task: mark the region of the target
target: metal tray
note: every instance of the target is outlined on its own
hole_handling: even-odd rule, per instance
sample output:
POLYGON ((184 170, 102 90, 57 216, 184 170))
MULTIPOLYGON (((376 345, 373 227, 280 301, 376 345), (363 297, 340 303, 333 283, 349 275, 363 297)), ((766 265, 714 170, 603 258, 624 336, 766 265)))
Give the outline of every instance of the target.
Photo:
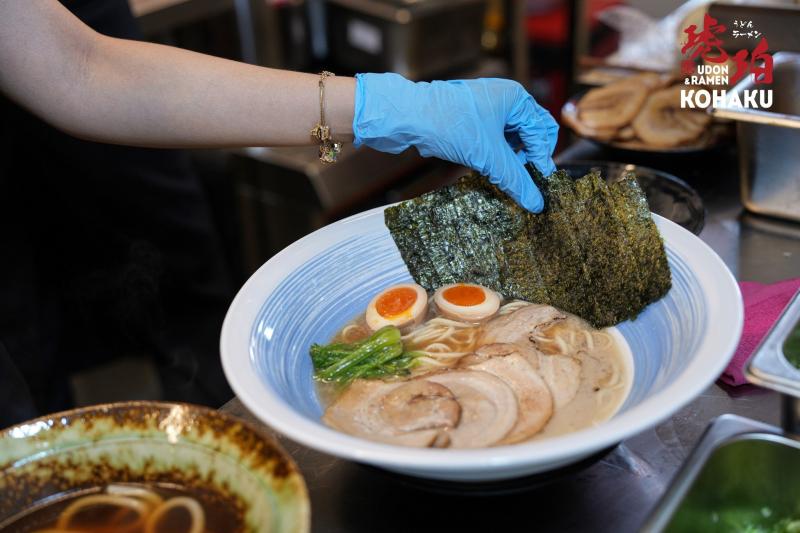
POLYGON ((796 502, 800 496, 800 478, 786 473, 800 471, 800 443, 782 433, 779 428, 734 415, 722 415, 711 423, 698 444, 671 483, 667 491, 642 527, 642 531, 649 532, 691 533, 700 532, 714 533, 733 530, 725 520, 728 509, 743 509, 747 514, 746 519, 766 523, 797 513, 796 502))
POLYGON ((800 141, 800 101, 797 97, 797 92, 800 88, 800 54, 781 52, 774 55, 773 83, 769 85, 758 85, 749 74, 730 91, 740 95, 747 91, 764 88, 773 90, 774 101, 770 109, 748 109, 722 106, 714 110, 714 116, 736 121, 740 163, 742 203, 750 211, 800 222, 800 152, 796 149, 800 141))
POLYGON ((487 0, 329 0, 326 4, 328 38, 332 62, 342 68, 356 72, 396 72, 414 80, 436 78, 454 70, 472 68, 481 56, 481 34, 487 0))
POLYGON ((800 398, 800 370, 789 362, 785 355, 786 342, 788 337, 800 327, 800 290, 789 303, 778 320, 755 351, 745 367, 746 378, 752 383, 800 398))

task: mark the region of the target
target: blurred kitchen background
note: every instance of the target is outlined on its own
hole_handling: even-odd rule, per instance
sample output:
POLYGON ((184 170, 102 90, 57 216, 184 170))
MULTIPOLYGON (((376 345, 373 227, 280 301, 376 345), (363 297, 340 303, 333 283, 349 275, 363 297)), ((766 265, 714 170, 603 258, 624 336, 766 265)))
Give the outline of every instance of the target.
MULTIPOLYGON (((687 13, 706 3, 668 0, 128 0, 147 40, 270 67, 316 72, 326 69, 343 76, 366 71, 394 71, 414 80, 484 77, 503 77, 518 80, 557 118, 568 99, 587 83, 595 83, 608 72, 606 59, 618 50, 625 29, 625 40, 659 33, 657 22, 683 5, 687 13)), ((420 158, 413 149, 397 156, 346 146, 338 163, 324 166, 317 159, 317 147, 301 148, 259 148, 191 151, 191 161, 205 188, 222 242, 232 287, 238 287, 267 259, 300 237, 332 221, 372 207, 413 197, 452 181, 465 171, 448 163, 420 158)), ((579 140, 563 126, 558 151, 578 150, 569 159, 603 159, 644 164, 672 172, 698 188, 706 204, 724 196, 727 208, 740 211, 734 145, 724 154, 692 156, 676 171, 672 155, 645 161, 627 161, 626 155, 591 152, 597 147, 579 140), (723 170, 730 185, 721 193, 705 171, 710 165, 723 170)), ((156 372, 144 359, 125 358, 72 376, 73 392, 77 404, 129 398, 162 398, 156 372)), ((797 18, 785 28, 789 41, 796 34, 797 18)), ((706 231, 718 231, 713 224, 706 231)))

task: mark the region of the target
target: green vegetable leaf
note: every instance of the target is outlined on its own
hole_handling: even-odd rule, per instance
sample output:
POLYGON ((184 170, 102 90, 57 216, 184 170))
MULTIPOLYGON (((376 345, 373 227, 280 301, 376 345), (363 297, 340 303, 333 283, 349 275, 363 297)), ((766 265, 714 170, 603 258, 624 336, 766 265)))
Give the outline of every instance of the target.
POLYGON ((326 345, 311 345, 310 353, 315 370, 315 378, 323 381, 346 384, 358 378, 371 379, 385 378, 402 375, 407 375, 416 363, 416 359, 421 354, 404 352, 400 330, 393 326, 387 326, 377 331, 367 338, 354 343, 337 343, 326 345))

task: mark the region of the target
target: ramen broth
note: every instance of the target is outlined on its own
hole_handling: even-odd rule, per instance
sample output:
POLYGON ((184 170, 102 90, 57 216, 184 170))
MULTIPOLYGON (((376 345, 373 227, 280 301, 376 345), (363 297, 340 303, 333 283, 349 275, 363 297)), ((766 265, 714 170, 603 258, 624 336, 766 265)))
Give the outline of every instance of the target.
MULTIPOLYGON (((611 418, 621 406, 630 391, 633 375, 632 356, 623 336, 614 328, 599 330, 592 328, 588 323, 576 316, 565 313, 566 319, 543 331, 535 340, 535 348, 546 355, 562 355, 574 358, 580 365, 580 383, 573 399, 568 403, 555 409, 545 427, 529 440, 534 440, 561 435, 599 424, 611 418)), ((421 324, 402 329, 404 346, 407 351, 426 352, 410 376, 395 378, 404 380, 461 366, 464 357, 480 348, 483 330, 491 319, 476 323, 469 323, 441 316, 434 304, 430 306, 421 324)), ((362 314, 343 327, 330 342, 352 343, 365 338, 372 333, 362 314)), ((317 381, 318 396, 324 409, 333 404, 348 388, 317 381)), ((496 316, 512 313, 529 303, 520 301, 512 301, 502 306, 496 316)))
POLYGON ((46 533, 64 532, 109 533, 113 532, 140 533, 222 533, 245 531, 241 514, 232 503, 209 491, 202 489, 188 489, 170 484, 130 484, 126 483, 70 493, 35 506, 14 520, 3 530, 15 533, 46 533), (128 507, 119 504, 118 497, 136 501, 144 505, 128 507), (156 511, 160 515, 148 525, 148 521, 156 511), (170 504, 159 513, 158 506, 170 504), (143 514, 134 509, 147 509, 143 514), (202 515, 200 520, 196 514, 199 510, 202 515), (83 505, 76 505, 81 500, 83 505))
POLYGON ((581 381, 577 392, 573 400, 561 408, 556 410, 546 426, 534 439, 544 438, 561 435, 596 425, 609 419, 618 411, 630 391, 633 376, 632 355, 624 337, 614 328, 603 331, 604 337, 582 320, 570 315, 566 321, 546 334, 552 339, 557 332, 564 337, 576 337, 592 335, 594 343, 593 349, 589 350, 584 342, 580 348, 575 348, 574 355, 581 363, 581 381))

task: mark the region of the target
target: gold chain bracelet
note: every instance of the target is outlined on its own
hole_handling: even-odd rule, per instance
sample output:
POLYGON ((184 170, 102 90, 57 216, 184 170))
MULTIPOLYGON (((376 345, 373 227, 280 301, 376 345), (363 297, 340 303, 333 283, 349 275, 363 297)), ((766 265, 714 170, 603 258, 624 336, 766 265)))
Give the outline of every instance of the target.
POLYGON ((330 126, 326 125, 324 104, 325 100, 325 79, 336 75, 327 71, 320 72, 319 86, 320 121, 311 131, 311 136, 317 140, 320 144, 319 149, 319 159, 324 163, 332 163, 336 161, 341 149, 341 143, 332 141, 330 126))

